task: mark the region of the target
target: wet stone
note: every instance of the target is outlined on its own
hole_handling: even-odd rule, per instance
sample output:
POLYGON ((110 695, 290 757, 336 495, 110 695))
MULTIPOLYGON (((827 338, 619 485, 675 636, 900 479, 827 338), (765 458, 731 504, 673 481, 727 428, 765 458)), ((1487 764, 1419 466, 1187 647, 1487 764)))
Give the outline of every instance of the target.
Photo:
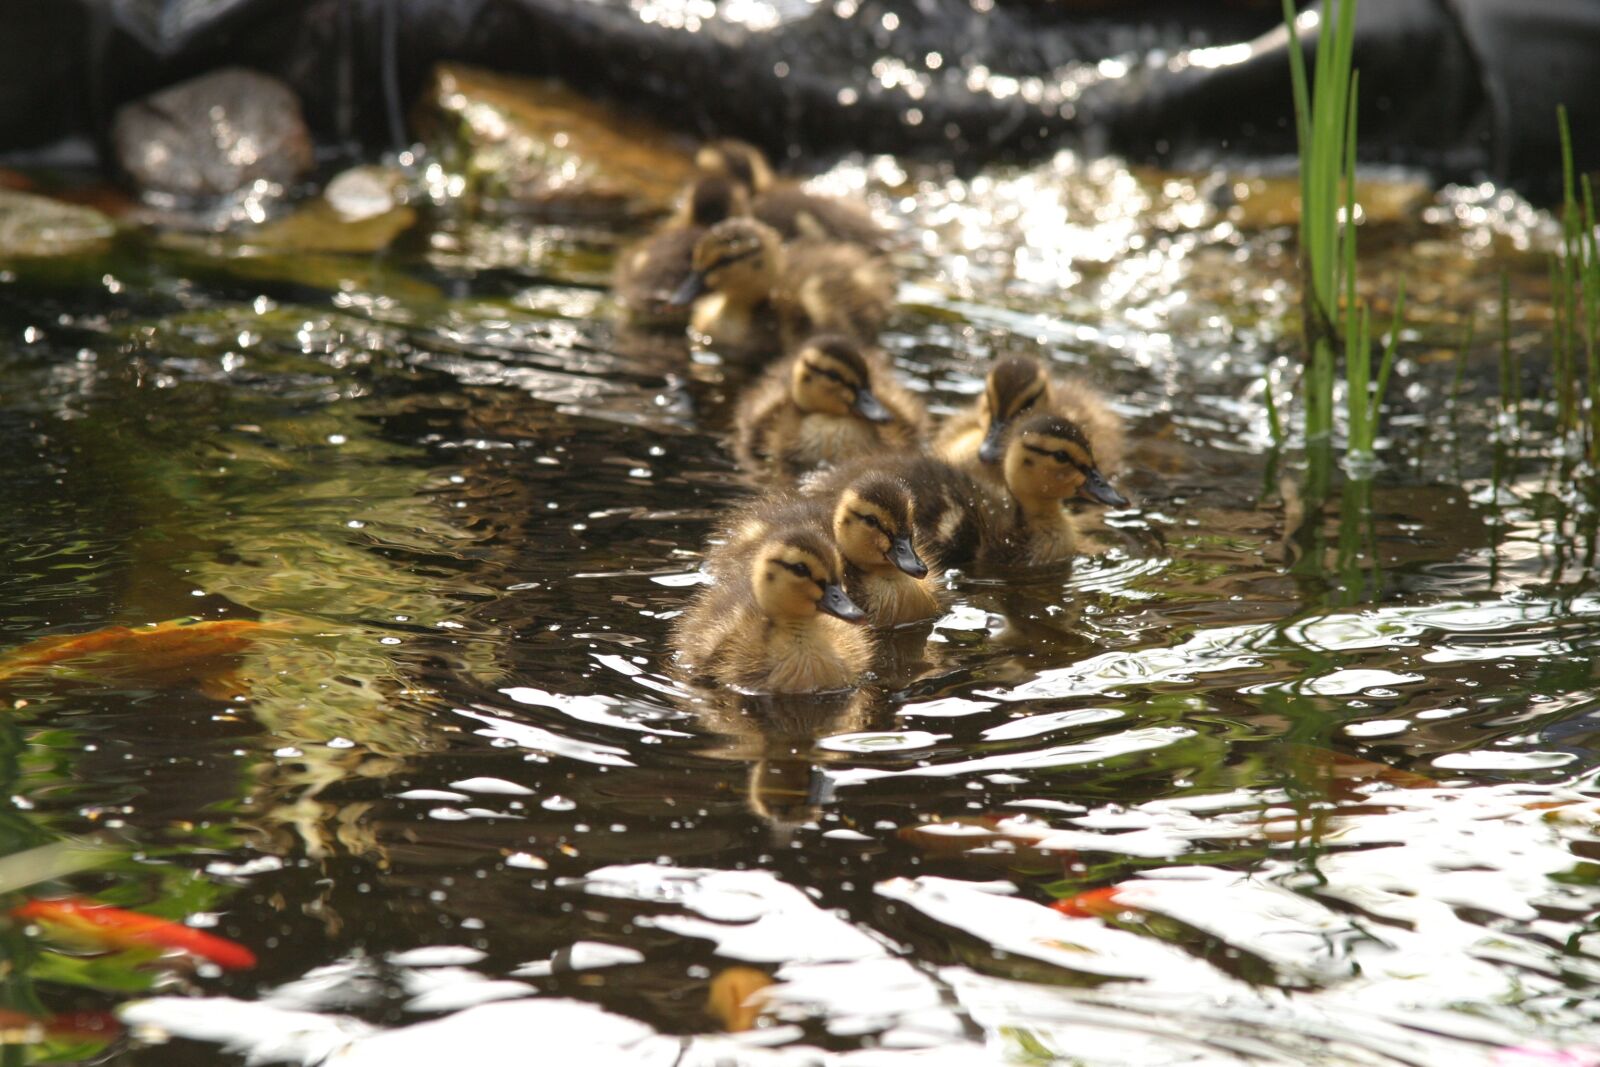
POLYGON ((561 215, 617 217, 662 212, 693 172, 692 145, 657 126, 580 96, 555 81, 512 77, 455 65, 441 65, 419 104, 416 115, 420 134, 446 158, 454 158, 483 207, 561 215))
POLYGON ((343 171, 328 182, 323 198, 343 221, 355 222, 385 214, 394 209, 399 202, 404 176, 396 171, 377 166, 359 166, 343 171))
POLYGON ((50 198, 0 187, 0 256, 40 257, 68 254, 90 250, 109 240, 115 230, 112 222, 105 215, 91 208, 64 203, 50 198))
POLYGON ((115 118, 112 133, 119 165, 142 191, 201 198, 228 195, 259 181, 287 184, 300 179, 313 165, 312 143, 296 95, 279 80, 241 68, 227 68, 170 87, 120 108, 115 118))

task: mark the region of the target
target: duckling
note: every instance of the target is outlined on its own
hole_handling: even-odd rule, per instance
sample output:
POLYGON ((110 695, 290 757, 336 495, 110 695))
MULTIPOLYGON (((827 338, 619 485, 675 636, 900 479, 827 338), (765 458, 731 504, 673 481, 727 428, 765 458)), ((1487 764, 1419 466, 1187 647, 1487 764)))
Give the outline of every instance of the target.
POLYGON ((883 251, 890 235, 866 210, 839 200, 806 192, 798 182, 776 178, 766 157, 753 145, 733 139, 722 139, 703 145, 696 157, 696 165, 706 173, 723 175, 743 183, 753 194, 751 208, 755 217, 777 230, 784 239, 817 238, 847 242, 875 251, 883 251))
POLYGON ((805 495, 768 497, 733 515, 724 533, 728 547, 737 556, 740 546, 759 542, 774 528, 803 526, 830 534, 843 560, 844 589, 849 597, 863 609, 874 627, 890 627, 937 617, 942 610, 933 575, 914 544, 914 504, 909 486, 894 476, 869 469, 846 480, 824 482, 805 495))
POLYGON ((1079 379, 1053 380, 1038 360, 1013 354, 996 362, 987 375, 985 390, 972 409, 948 421, 934 442, 936 452, 954 463, 966 466, 998 485, 1004 481, 1000 466, 1005 453, 1006 432, 1020 416, 1032 412, 1054 412, 1080 426, 1093 458, 1095 474, 1086 495, 1100 503, 1117 507, 1127 506, 1128 500, 1110 486, 1100 472, 1120 470, 1124 451, 1123 423, 1100 393, 1079 379))
MULTIPOLYGON (((912 491, 917 539, 924 557, 936 567, 946 569, 974 564, 991 567, 1040 567, 1069 558, 1080 551, 1077 523, 1062 504, 1075 497, 1101 490, 1086 438, 1078 425, 1059 415, 1042 413, 1027 417, 1009 433, 1002 466, 1005 489, 1001 490, 967 470, 930 454, 895 456, 870 461, 873 467, 902 480, 912 491)), ((847 478, 857 473, 860 464, 843 469, 834 477, 847 478)))
POLYGON ((843 592, 838 552, 825 534, 809 526, 790 526, 772 531, 753 546, 727 546, 733 559, 712 559, 712 572, 724 576, 701 594, 680 620, 673 637, 681 659, 695 673, 728 685, 769 692, 793 693, 844 688, 855 683, 871 662, 874 649, 869 635, 849 624, 865 622, 865 613, 843 592), (749 562, 741 576, 734 561, 740 556, 749 562))
POLYGON ((734 450, 740 464, 753 473, 766 473, 786 482, 818 467, 836 465, 857 455, 910 448, 926 432, 926 412, 920 400, 897 382, 886 360, 842 335, 824 334, 811 337, 794 355, 773 365, 747 391, 736 412, 734 450))
POLYGON ((1081 550, 1075 521, 1063 504, 1078 495, 1105 502, 1127 503, 1105 481, 1098 470, 1087 438, 1078 423, 1055 413, 1032 414, 1016 424, 1010 434, 1003 460, 1004 478, 1011 505, 1009 520, 981 551, 979 561, 993 565, 1039 567, 1070 558, 1081 550))
POLYGON ((692 272, 694 246, 710 227, 727 218, 750 214, 749 196, 744 185, 725 177, 707 174, 686 188, 675 212, 658 231, 629 246, 618 256, 613 275, 613 293, 629 320, 639 326, 683 327, 688 322, 688 309, 671 303, 671 297, 692 272))
POLYGON ((776 230, 752 218, 729 218, 707 230, 694 247, 692 273, 670 300, 675 306, 692 306, 691 325, 719 346, 751 351, 775 352, 815 332, 841 333, 865 342, 874 340, 893 307, 896 283, 889 263, 854 246, 838 242, 803 240, 784 247, 776 230))
POLYGON ((893 478, 908 487, 913 501, 913 525, 919 554, 935 572, 975 563, 987 545, 998 543, 1006 527, 1008 511, 1006 493, 977 479, 969 472, 927 453, 907 453, 861 459, 829 475, 817 488, 824 492, 872 474, 893 478))

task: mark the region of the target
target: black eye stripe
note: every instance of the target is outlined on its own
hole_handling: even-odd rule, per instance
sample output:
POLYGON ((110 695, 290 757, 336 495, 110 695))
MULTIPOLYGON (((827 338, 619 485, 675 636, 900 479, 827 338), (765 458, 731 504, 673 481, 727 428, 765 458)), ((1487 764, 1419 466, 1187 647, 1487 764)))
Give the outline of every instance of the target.
POLYGON ((1081 472, 1087 473, 1088 468, 1078 464, 1072 458, 1065 450, 1055 449, 1048 449, 1025 443, 1023 447, 1027 450, 1036 454, 1050 458, 1059 463, 1070 464, 1081 472))
POLYGON ((822 584, 812 573, 808 567, 802 563, 792 563, 780 560, 776 560, 778 564, 797 576, 803 579, 822 584))
POLYGON ((854 512, 850 513, 856 518, 875 529, 887 534, 889 532, 877 517, 868 513, 854 512))
MULTIPOLYGON (((1012 407, 1010 415, 1015 416, 1032 409, 1043 397, 1045 390, 1042 384, 1023 399, 1019 401, 1012 407)), ((997 414, 1001 411, 1002 406, 999 402, 999 398, 991 392, 989 398, 989 403, 993 412, 997 414)))
POLYGON ((837 372, 819 367, 813 363, 807 362, 805 366, 807 370, 852 390, 858 390, 862 387, 856 383, 850 381, 837 372))
POLYGON ((705 268, 704 273, 708 274, 739 262, 755 257, 761 253, 760 245, 746 250, 729 254, 715 261, 705 268))

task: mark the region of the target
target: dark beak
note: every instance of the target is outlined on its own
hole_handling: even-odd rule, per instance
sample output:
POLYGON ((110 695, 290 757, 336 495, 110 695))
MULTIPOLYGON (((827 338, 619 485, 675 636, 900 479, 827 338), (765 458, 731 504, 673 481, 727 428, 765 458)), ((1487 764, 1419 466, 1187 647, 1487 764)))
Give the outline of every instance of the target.
POLYGON ((910 537, 906 534, 893 538, 886 558, 905 574, 917 579, 926 577, 929 569, 916 552, 910 537))
POLYGON ((1079 495, 1087 499, 1107 506, 1120 508, 1129 506, 1129 500, 1110 485, 1097 468, 1092 468, 1085 473, 1085 481, 1079 491, 1079 495))
POLYGON ((865 612, 848 597, 840 585, 833 583, 823 585, 823 594, 818 603, 818 610, 850 623, 860 623, 866 620, 865 612))
POLYGON ((685 307, 691 305, 696 299, 707 291, 706 279, 703 273, 697 271, 690 274, 680 286, 667 300, 668 305, 674 307, 685 307))
POLYGON ((869 389, 862 387, 857 392, 853 406, 853 410, 868 421, 876 423, 889 423, 894 421, 894 415, 875 396, 869 389))
POLYGON ((1007 426, 1007 421, 992 418, 978 453, 979 461, 985 464, 992 465, 1000 462, 1004 455, 1005 433, 1007 426))

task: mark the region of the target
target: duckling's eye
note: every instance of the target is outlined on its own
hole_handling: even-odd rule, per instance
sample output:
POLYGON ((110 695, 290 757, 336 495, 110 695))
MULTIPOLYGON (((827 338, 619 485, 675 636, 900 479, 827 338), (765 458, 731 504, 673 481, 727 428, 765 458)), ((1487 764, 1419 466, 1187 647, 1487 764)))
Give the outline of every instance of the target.
POLYGON ((856 390, 861 387, 836 372, 818 367, 808 363, 807 367, 808 371, 834 382, 849 389, 856 390))
POLYGON ((1065 450, 1056 450, 1051 455, 1056 462, 1065 464, 1071 462, 1071 458, 1065 450))
POLYGON ((710 273, 727 267, 738 262, 753 258, 760 254, 761 250, 760 245, 756 245, 740 249, 730 250, 729 253, 714 261, 705 269, 705 273, 710 273))
POLYGON ((802 579, 812 581, 816 580, 806 565, 802 563, 791 563, 779 560, 778 564, 802 579))
POLYGON ((879 519, 875 516, 867 513, 863 513, 851 512, 856 518, 868 526, 881 532, 887 533, 879 519))

